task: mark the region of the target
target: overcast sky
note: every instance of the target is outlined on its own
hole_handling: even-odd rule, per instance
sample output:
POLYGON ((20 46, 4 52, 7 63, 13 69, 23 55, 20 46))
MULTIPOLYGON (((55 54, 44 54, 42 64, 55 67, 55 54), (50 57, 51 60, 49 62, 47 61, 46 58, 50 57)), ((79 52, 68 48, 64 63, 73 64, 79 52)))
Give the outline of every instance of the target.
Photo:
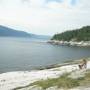
POLYGON ((73 29, 82 27, 83 26, 90 25, 90 0, 0 0, 0 24, 3 25, 16 29, 25 31, 36 34, 51 35, 56 34, 54 33, 59 33, 64 31, 73 29))

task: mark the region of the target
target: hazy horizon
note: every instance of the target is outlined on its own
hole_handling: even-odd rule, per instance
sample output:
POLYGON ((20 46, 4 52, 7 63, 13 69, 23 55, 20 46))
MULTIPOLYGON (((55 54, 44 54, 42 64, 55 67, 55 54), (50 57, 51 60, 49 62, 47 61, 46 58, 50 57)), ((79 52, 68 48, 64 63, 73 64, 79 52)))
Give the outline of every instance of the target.
POLYGON ((60 33, 69 30, 80 28, 84 26, 90 25, 90 6, 90 0, 0 0, 0 25, 3 25, 13 29, 20 30, 31 33, 41 35, 49 35, 51 36, 57 33, 60 33))

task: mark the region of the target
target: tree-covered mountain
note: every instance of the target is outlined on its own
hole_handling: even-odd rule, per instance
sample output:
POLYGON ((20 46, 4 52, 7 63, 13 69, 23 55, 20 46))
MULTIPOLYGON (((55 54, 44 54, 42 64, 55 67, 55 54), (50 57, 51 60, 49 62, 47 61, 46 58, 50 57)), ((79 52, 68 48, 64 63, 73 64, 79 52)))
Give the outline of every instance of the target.
POLYGON ((52 37, 45 35, 38 35, 30 33, 24 32, 25 31, 20 31, 13 29, 9 28, 5 26, 0 25, 0 37, 26 37, 34 39, 40 39, 44 40, 48 40, 52 37))
POLYGON ((90 26, 84 26, 86 27, 82 27, 82 28, 70 31, 67 31, 59 34, 55 34, 52 38, 51 40, 58 40, 69 41, 73 40, 71 41, 90 41, 90 26))
POLYGON ((18 37, 31 37, 31 34, 28 33, 23 31, 18 31, 4 26, 0 25, 0 36, 4 36, 7 37, 5 36, 18 37))

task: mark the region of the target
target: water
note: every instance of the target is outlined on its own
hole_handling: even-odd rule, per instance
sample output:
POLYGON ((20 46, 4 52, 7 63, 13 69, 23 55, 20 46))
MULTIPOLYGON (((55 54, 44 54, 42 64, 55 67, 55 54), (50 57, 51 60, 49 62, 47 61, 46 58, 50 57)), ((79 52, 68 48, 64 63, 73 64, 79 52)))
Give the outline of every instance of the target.
POLYGON ((75 47, 61 46, 53 45, 43 42, 40 40, 31 39, 27 38, 3 38, 5 37, 1 38, 0 36, 0 73, 12 71, 13 71, 30 70, 35 68, 39 66, 44 66, 54 64, 60 63, 64 62, 68 60, 74 60, 79 59, 85 57, 90 57, 90 47, 86 48, 88 47, 75 47))

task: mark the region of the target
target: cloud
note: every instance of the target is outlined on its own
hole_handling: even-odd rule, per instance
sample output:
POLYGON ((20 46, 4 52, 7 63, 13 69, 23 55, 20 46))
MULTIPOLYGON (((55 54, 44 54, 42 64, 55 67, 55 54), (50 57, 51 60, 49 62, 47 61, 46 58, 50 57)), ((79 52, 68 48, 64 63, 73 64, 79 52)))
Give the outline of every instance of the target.
POLYGON ((43 6, 45 2, 45 0, 30 0, 31 6, 32 7, 43 7, 43 6))
POLYGON ((78 2, 80 0, 71 0, 70 4, 71 2, 71 5, 74 5, 75 6, 78 2))
POLYGON ((90 25, 90 21, 89 16, 90 18, 90 11, 89 13, 90 7, 90 0, 2 0, 0 3, 0 24, 12 27, 17 29, 21 29, 26 31, 38 34, 53 34, 57 32, 61 32, 67 30, 80 27, 86 25, 90 25))

